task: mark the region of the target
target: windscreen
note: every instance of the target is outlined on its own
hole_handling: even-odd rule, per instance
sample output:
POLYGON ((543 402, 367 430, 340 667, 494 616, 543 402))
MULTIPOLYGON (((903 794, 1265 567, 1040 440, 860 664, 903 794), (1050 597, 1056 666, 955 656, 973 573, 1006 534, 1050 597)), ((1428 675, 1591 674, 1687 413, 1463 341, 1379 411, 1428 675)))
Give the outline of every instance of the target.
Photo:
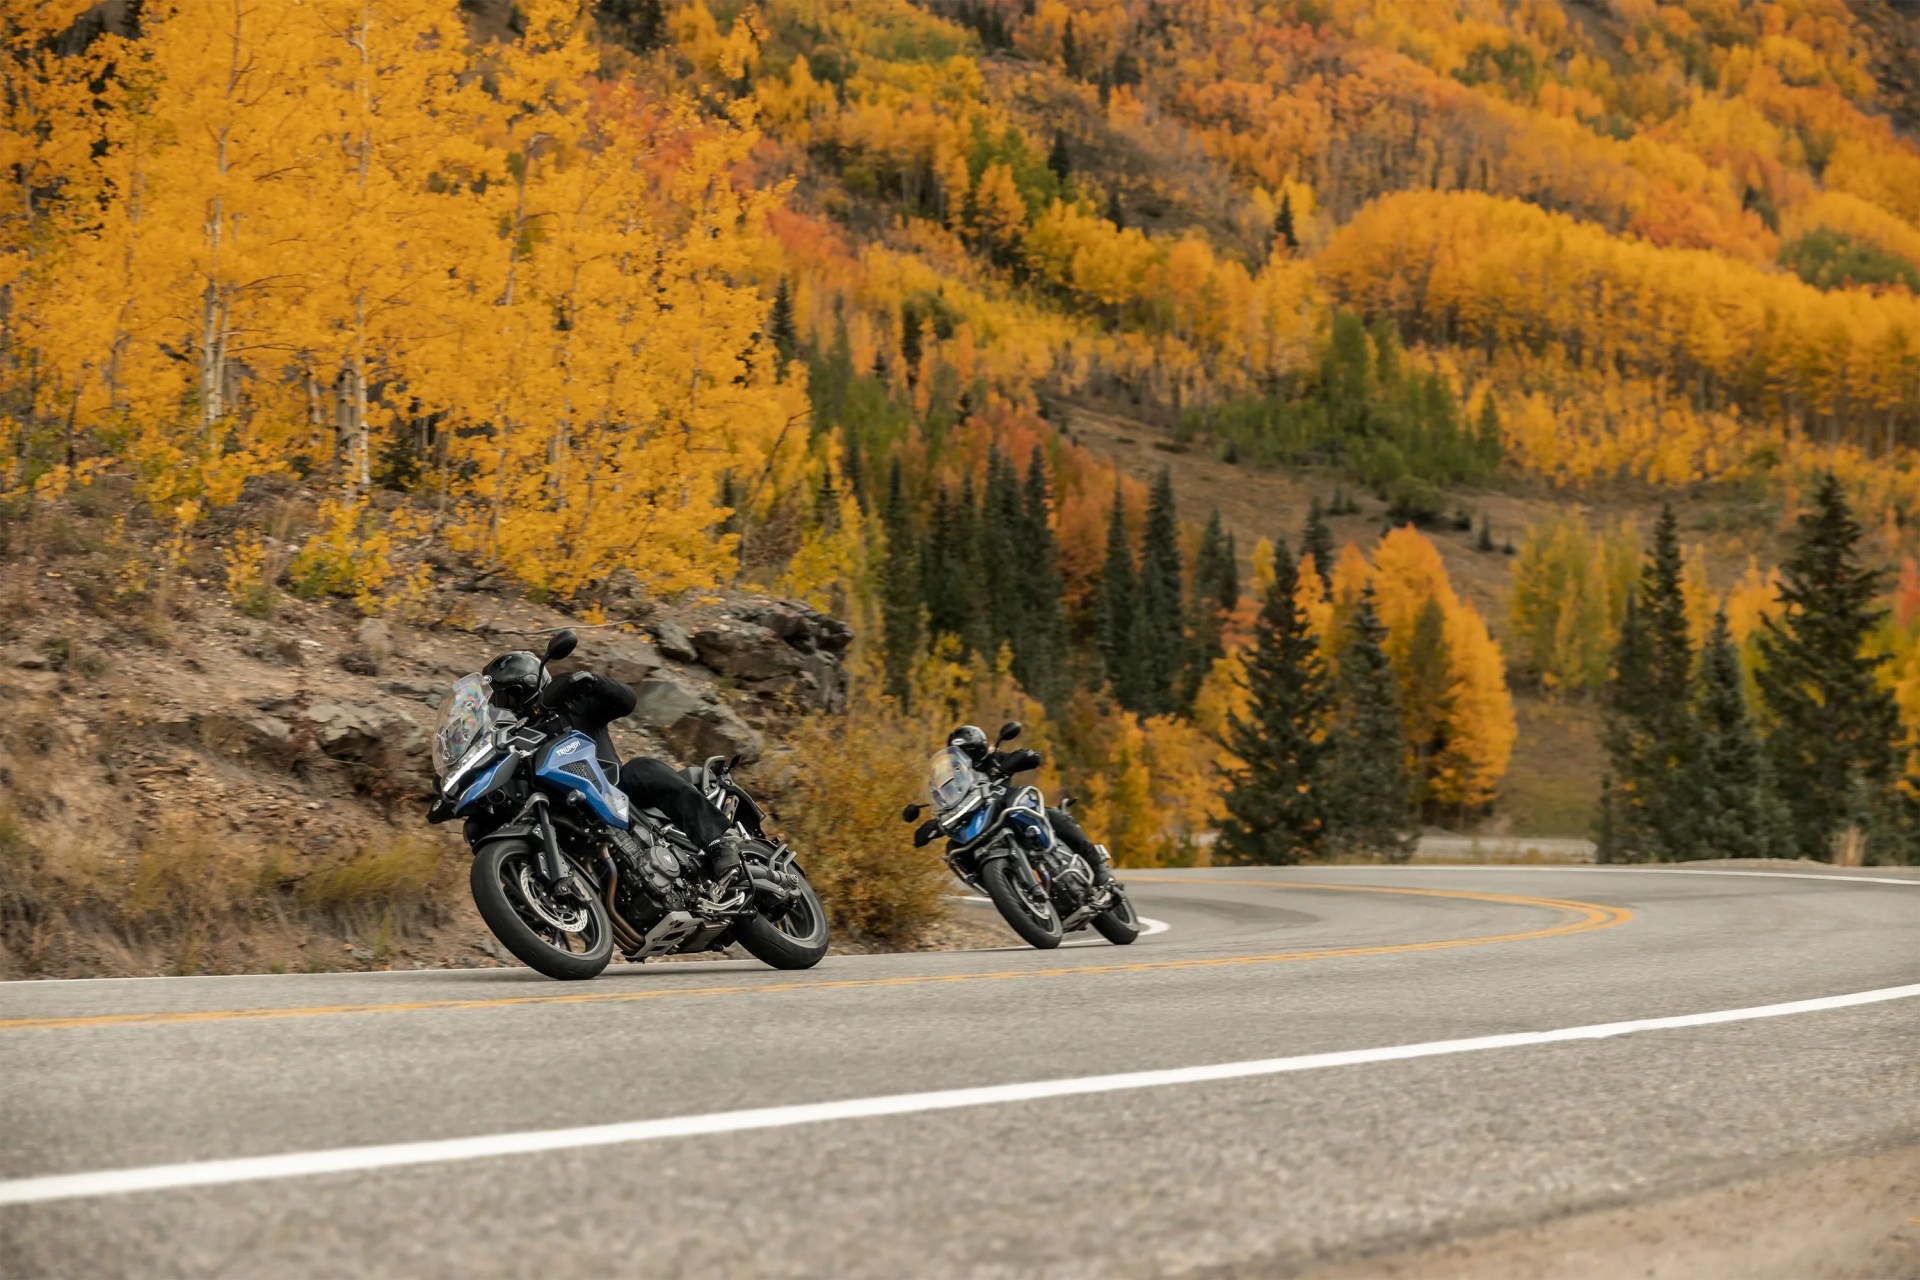
POLYGON ((929 792, 937 817, 944 817, 964 805, 973 795, 980 780, 979 775, 963 752, 949 746, 930 758, 929 792))
POLYGON ((433 763, 437 776, 444 778, 481 734, 490 727, 492 710, 487 680, 476 673, 460 677, 442 703, 433 733, 433 763))

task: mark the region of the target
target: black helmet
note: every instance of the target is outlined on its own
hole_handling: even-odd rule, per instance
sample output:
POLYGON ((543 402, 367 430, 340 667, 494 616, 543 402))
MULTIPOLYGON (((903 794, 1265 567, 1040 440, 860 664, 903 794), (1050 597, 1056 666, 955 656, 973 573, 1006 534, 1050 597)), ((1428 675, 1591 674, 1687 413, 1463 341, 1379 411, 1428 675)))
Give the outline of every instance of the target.
POLYGON ((523 713, 551 681, 545 666, 538 656, 529 651, 511 651, 500 655, 487 664, 482 673, 489 684, 493 701, 512 712, 523 713))
POLYGON ((985 760, 990 750, 990 744, 982 729, 972 725, 962 725, 953 730, 947 739, 948 745, 959 749, 964 753, 977 765, 985 760))

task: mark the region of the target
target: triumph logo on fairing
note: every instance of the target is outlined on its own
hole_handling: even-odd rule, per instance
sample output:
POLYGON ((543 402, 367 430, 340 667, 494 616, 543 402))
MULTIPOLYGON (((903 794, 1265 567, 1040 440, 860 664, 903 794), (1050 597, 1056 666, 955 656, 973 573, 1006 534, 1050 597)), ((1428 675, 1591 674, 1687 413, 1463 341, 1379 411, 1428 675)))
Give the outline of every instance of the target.
POLYGON ((556 758, 568 756, 578 751, 582 744, 577 741, 563 743, 557 747, 553 753, 556 758))

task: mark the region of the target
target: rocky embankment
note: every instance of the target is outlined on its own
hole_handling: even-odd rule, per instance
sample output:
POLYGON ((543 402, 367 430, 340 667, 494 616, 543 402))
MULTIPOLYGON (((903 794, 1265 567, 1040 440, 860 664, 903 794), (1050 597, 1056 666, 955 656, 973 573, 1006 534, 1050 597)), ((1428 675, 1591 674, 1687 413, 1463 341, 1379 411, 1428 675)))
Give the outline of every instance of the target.
POLYGON ((438 704, 452 682, 506 648, 540 647, 548 630, 572 625, 581 637, 573 665, 588 665, 634 686, 638 711, 614 728, 619 748, 693 762, 709 754, 739 754, 767 785, 776 780, 779 726, 800 712, 836 710, 846 702, 848 626, 799 602, 726 594, 695 605, 636 609, 619 625, 591 626, 507 594, 451 593, 434 604, 434 626, 360 617, 339 603, 281 599, 268 617, 243 616, 211 582, 183 580, 160 605, 151 594, 129 603, 85 558, 0 561, 0 694, 8 709, 0 728, 0 976, 492 962, 498 954, 470 909, 456 838, 420 821, 432 777, 426 747, 438 704))

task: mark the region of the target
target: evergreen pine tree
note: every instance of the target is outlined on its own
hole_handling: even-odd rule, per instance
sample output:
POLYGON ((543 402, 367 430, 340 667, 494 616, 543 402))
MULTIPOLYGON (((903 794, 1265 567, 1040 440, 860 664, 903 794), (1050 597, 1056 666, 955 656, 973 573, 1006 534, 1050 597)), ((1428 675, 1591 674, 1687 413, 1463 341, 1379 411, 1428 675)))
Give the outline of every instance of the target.
POLYGON ((992 603, 986 595, 982 545, 979 537, 982 513, 973 477, 970 472, 963 476, 959 498, 954 507, 958 573, 964 584, 963 594, 966 616, 960 636, 967 651, 984 655, 990 662, 995 657, 997 648, 991 616, 992 603))
POLYGON ((1163 714, 1177 709, 1181 675, 1188 665, 1185 598, 1174 491, 1169 470, 1163 468, 1151 489, 1140 572, 1140 620, 1143 641, 1138 653, 1142 701, 1135 709, 1144 715, 1163 714))
POLYGON ((1077 78, 1080 74, 1080 57, 1073 19, 1070 15, 1065 22, 1061 38, 1062 64, 1067 75, 1077 78))
POLYGON ((1781 617, 1768 620, 1759 637, 1761 693, 1775 723, 1766 746, 1775 784, 1789 812, 1791 851, 1800 856, 1830 858, 1834 841, 1850 826, 1858 825, 1863 797, 1875 818, 1869 841, 1879 856, 1894 852, 1894 816, 1899 718, 1892 694, 1880 684, 1877 669, 1885 658, 1863 654, 1864 643, 1884 612, 1874 606, 1883 576, 1861 564, 1858 545, 1863 535, 1831 473, 1820 482, 1811 509, 1800 516, 1795 547, 1783 566, 1781 617))
POLYGON ((1294 215, 1291 206, 1290 193, 1284 193, 1276 216, 1273 229, 1273 243, 1282 244, 1290 251, 1297 250, 1299 246, 1295 229, 1294 215))
POLYGON ((1333 539, 1321 504, 1317 496, 1312 499, 1308 516, 1302 535, 1302 551, 1313 556, 1315 570, 1323 585, 1329 585, 1334 556, 1333 539))
POLYGON ((1105 214, 1107 220, 1112 223, 1116 230, 1122 229, 1126 226, 1123 209, 1117 189, 1110 189, 1107 198, 1105 214))
POLYGON ((843 428, 843 440, 842 477, 846 490, 864 515, 868 510, 865 473, 865 457, 857 431, 849 425, 843 428))
POLYGON ((937 488, 920 561, 929 636, 952 635, 968 650, 979 648, 975 602, 977 551, 974 541, 973 495, 970 477, 959 495, 953 494, 944 483, 937 488))
POLYGON ((1221 825, 1218 850, 1229 861, 1273 865, 1291 864, 1317 857, 1325 846, 1326 826, 1324 809, 1328 751, 1324 736, 1330 701, 1325 670, 1316 638, 1296 605, 1297 567, 1284 543, 1276 548, 1275 577, 1256 622, 1254 647, 1248 661, 1249 715, 1229 714, 1223 742, 1240 763, 1226 773, 1225 819, 1221 825))
POLYGON ((1607 743, 1615 795, 1615 839, 1630 858, 1652 861, 1689 857, 1697 846, 1697 809, 1687 791, 1700 751, 1700 726, 1693 713, 1693 652, 1682 584, 1683 562, 1674 514, 1669 506, 1663 508, 1617 645, 1609 689, 1607 743))
POLYGON ((1738 857, 1749 851, 1765 856, 1775 852, 1770 843, 1777 834, 1775 814, 1771 814, 1763 748, 1748 711, 1742 669, 1723 612, 1718 612, 1701 654, 1695 702, 1701 729, 1701 743, 1687 799, 1696 811, 1696 857, 1738 857))
POLYGON ((1224 637, 1227 607, 1222 599, 1223 587, 1230 573, 1228 542, 1216 507, 1211 513, 1195 558, 1191 591, 1192 642, 1189 647, 1189 660, 1180 696, 1181 705, 1189 705, 1215 662, 1224 655, 1224 637))
POLYGON ((902 315, 900 348, 904 375, 910 387, 917 382, 923 349, 921 318, 916 308, 909 304, 903 307, 902 315))
POLYGON ((1372 588, 1368 585, 1355 606, 1337 677, 1337 716, 1333 732, 1326 810, 1330 844, 1336 851, 1382 854, 1392 861, 1403 861, 1411 854, 1414 823, 1396 678, 1383 647, 1385 629, 1378 620, 1372 588))
POLYGON ((1106 555, 1099 591, 1099 648, 1104 662, 1108 684, 1116 700, 1129 709, 1137 709, 1141 700, 1138 653, 1139 621, 1135 562, 1127 527, 1121 486, 1117 482, 1108 532, 1106 555))
POLYGON ((994 444, 989 449, 981 511, 977 526, 980 562, 980 599, 983 604, 987 658, 994 660, 1003 644, 1017 653, 1026 647, 1025 624, 1028 616, 1022 581, 1023 549, 1020 545, 1025 519, 1019 485, 1011 463, 994 444))
POLYGON ((767 331, 769 339, 777 352, 779 367, 783 374, 796 353, 797 339, 791 295, 787 279, 783 276, 777 284, 776 293, 769 312, 767 331))
POLYGON ((1063 134, 1055 133, 1052 140, 1046 160, 1047 168, 1064 188, 1070 176, 1072 168, 1068 145, 1063 134))
POLYGON ((1065 694, 1067 645, 1058 549, 1050 522, 1051 504, 1042 448, 1037 443, 1031 455, 1024 485, 1020 560, 1025 610, 1023 646, 1016 653, 1015 674, 1024 688, 1049 705, 1056 705, 1065 694))
POLYGON ((887 551, 881 566, 881 600, 886 691, 906 705, 910 692, 912 667, 919 648, 923 594, 912 514, 905 492, 900 460, 896 457, 890 462, 885 506, 883 514, 887 551))

